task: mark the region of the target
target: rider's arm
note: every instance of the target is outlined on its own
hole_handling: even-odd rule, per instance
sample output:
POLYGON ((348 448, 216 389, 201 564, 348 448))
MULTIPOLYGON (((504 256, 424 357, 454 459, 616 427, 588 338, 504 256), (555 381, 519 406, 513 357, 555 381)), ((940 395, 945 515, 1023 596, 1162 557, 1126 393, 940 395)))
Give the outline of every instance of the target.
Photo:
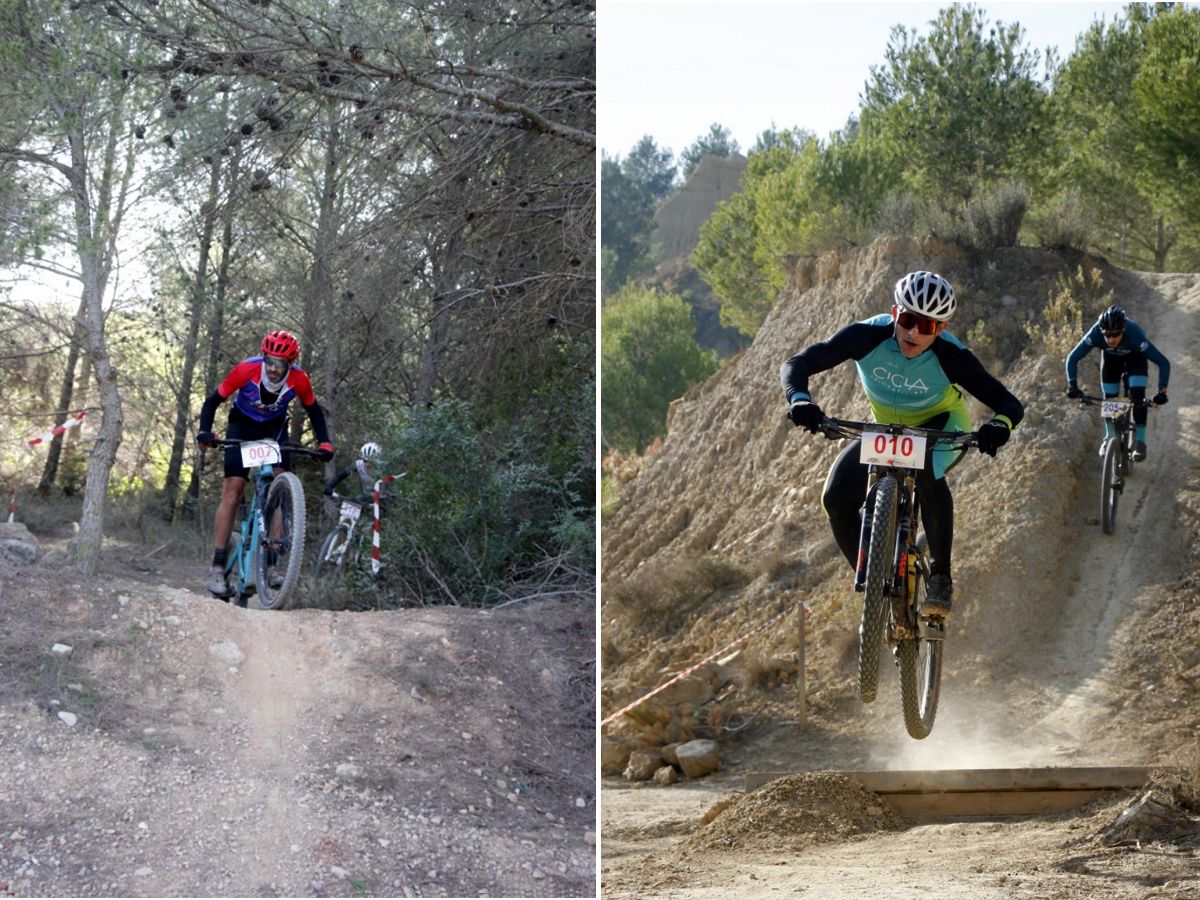
POLYGON ((1008 425, 1009 429, 1015 429, 1024 416, 1023 404, 997 379, 988 373, 975 355, 967 347, 956 346, 947 341, 937 341, 934 346, 946 375, 955 383, 960 386, 991 409, 995 417, 1008 425))
POLYGON ((351 473, 355 471, 355 467, 351 465, 338 472, 326 485, 324 489, 324 494, 328 496, 332 494, 337 485, 347 478, 351 473))
POLYGON ((293 369, 290 374, 289 381, 295 390, 298 398, 309 419, 316 437, 318 444, 330 444, 331 440, 323 411, 316 398, 307 374, 303 370, 293 369))
POLYGON ((215 389, 206 399, 201 409, 199 419, 199 432, 211 432, 215 415, 217 408, 225 398, 220 394, 219 389, 215 389))
POLYGON ((259 370, 261 364, 245 360, 234 367, 226 377, 206 399, 201 409, 199 423, 199 432, 211 431, 217 407, 247 383, 255 372, 259 370))
POLYGON ((812 344, 783 363, 780 370, 780 379, 786 399, 790 402, 794 399, 811 400, 808 391, 808 380, 811 375, 830 369, 849 359, 860 359, 894 333, 889 316, 886 325, 861 322, 852 324, 841 329, 825 341, 812 344))
POLYGON ((1091 328, 1075 346, 1067 357, 1065 365, 1067 381, 1069 385, 1077 385, 1077 378, 1078 364, 1096 345, 1093 339, 1093 331, 1098 331, 1098 325, 1091 328))
POLYGON ((1143 352, 1149 361, 1154 362, 1158 368, 1158 387, 1159 391, 1164 391, 1167 389, 1170 375, 1170 364, 1168 360, 1147 337, 1144 345, 1143 352))

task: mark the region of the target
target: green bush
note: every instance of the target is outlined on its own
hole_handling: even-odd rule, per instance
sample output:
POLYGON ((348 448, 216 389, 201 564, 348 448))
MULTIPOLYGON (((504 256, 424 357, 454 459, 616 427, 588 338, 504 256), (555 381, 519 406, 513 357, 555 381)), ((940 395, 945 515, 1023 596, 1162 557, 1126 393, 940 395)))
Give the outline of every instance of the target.
POLYGON ((1085 251, 1091 245, 1095 231, 1095 224, 1082 197, 1075 191, 1067 191, 1056 199, 1054 203, 1031 219, 1031 226, 1039 246, 1044 249, 1085 251))
POLYGON ((1009 181, 974 198, 965 206, 964 220, 970 245, 980 249, 992 249, 1016 246, 1021 226, 1029 206, 1030 192, 1027 187, 1009 181))
POLYGON ((524 592, 522 585, 535 577, 541 584, 566 570, 590 569, 594 562, 593 498, 580 492, 585 480, 575 471, 554 473, 535 434, 515 429, 506 434, 481 429, 469 403, 445 399, 397 418, 385 431, 385 452, 401 462, 406 475, 386 488, 393 494, 384 512, 380 532, 384 570, 370 586, 375 605, 450 603, 460 605, 490 605, 524 592))
POLYGON ((719 368, 716 353, 698 345, 695 339, 695 326, 689 305, 680 297, 627 285, 603 308, 601 331, 601 365, 603 376, 601 404, 602 425, 606 439, 615 448, 639 452, 657 437, 665 434, 667 411, 670 403, 684 394, 688 387, 709 377, 719 368))

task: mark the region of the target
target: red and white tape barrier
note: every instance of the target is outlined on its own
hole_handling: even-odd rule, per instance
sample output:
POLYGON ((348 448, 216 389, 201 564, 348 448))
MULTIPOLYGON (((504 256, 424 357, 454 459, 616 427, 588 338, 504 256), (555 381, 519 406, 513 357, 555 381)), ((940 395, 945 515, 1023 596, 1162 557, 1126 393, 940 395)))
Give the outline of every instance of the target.
POLYGON ((45 441, 49 441, 65 432, 68 429, 79 425, 86 414, 86 411, 80 411, 67 419, 64 423, 41 435, 28 440, 26 442, 28 446, 32 447, 45 441))
MULTIPOLYGON (((600 727, 605 726, 653 697, 672 685, 682 680, 711 661, 722 656, 735 647, 744 642, 754 635, 766 629, 790 613, 794 610, 790 608, 785 610, 696 663, 645 695, 612 714, 600 722, 600 727)), ((807 603, 801 603, 804 615, 810 613, 811 609, 807 603)))
POLYGON ((378 573, 382 566, 380 544, 380 491, 382 486, 404 476, 405 472, 400 474, 387 476, 377 481, 374 486, 373 495, 373 510, 374 516, 372 538, 372 555, 371 566, 373 575, 378 573))

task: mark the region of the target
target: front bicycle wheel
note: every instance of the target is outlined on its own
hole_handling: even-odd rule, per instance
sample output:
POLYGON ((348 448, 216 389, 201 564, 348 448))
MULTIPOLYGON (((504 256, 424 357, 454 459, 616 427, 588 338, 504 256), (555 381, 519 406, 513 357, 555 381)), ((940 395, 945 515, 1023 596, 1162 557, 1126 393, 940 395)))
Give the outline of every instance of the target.
POLYGON ((297 475, 284 471, 276 476, 269 487, 263 512, 264 532, 261 538, 256 571, 257 603, 261 609, 286 609, 298 582, 302 561, 306 516, 303 490, 297 475))
POLYGON ((315 562, 314 571, 315 575, 318 579, 341 574, 346 551, 347 531, 344 527, 338 526, 324 538, 315 562))
POLYGON ((1112 534, 1114 530, 1116 512, 1121 484, 1118 469, 1118 457, 1120 452, 1119 439, 1115 438, 1108 440, 1103 460, 1101 490, 1101 519, 1102 529, 1105 534, 1112 534))
POLYGON ((877 693, 878 669, 888 605, 886 587, 891 578, 895 561, 895 552, 898 484, 894 478, 884 477, 877 482, 868 552, 859 648, 859 694, 861 702, 873 702, 877 693))
MULTIPOLYGON (((899 641, 897 650, 900 672, 901 699, 906 728, 911 737, 918 740, 929 736, 934 723, 940 693, 944 624, 928 624, 919 627, 917 636, 899 641)), ((914 609, 919 610, 927 589, 926 577, 928 566, 924 556, 917 550, 911 561, 914 567, 916 589, 910 601, 914 609)))

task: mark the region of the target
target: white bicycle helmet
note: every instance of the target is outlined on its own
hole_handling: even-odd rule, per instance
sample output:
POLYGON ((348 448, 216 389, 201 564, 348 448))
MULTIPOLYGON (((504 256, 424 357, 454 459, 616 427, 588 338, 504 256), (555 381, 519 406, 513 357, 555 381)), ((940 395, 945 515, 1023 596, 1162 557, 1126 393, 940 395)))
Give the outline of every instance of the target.
POLYGON ((360 449, 360 458, 365 460, 378 459, 381 455, 381 448, 377 443, 371 442, 366 442, 360 449))
POLYGON ((894 291, 894 301, 898 307, 938 321, 947 321, 956 310, 957 302, 953 288, 943 277, 935 273, 926 271, 915 271, 907 274, 897 281, 894 291))

